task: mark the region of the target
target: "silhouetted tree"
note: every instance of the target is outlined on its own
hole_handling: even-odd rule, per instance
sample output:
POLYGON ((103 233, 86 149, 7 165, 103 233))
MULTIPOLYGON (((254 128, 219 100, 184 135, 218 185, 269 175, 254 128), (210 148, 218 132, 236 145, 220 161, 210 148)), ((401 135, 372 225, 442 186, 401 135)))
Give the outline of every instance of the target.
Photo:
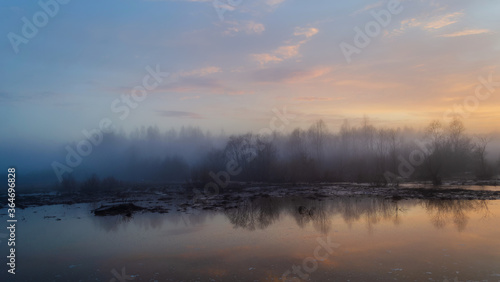
POLYGON ((61 187, 61 193, 67 193, 71 194, 75 193, 78 187, 78 186, 77 182, 72 174, 70 174, 65 176, 64 176, 62 181, 60 185, 61 187))
POLYGON ((84 193, 91 193, 98 192, 100 187, 100 181, 97 175, 95 174, 93 174, 93 175, 82 183, 81 190, 84 193))
POLYGON ((486 158, 486 149, 488 145, 491 141, 491 136, 477 136, 474 149, 474 156, 476 160, 477 164, 476 172, 476 176, 481 179, 487 179, 492 177, 494 173, 493 168, 488 162, 486 158))

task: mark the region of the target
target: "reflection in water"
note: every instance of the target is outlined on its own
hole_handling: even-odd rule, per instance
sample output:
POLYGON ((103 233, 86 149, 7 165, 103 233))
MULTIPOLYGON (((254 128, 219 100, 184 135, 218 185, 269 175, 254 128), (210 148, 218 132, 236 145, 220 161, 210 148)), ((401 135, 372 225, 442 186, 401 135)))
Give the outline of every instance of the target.
POLYGON ((225 214, 234 226, 249 230, 264 229, 278 220, 283 213, 287 213, 293 217, 299 227, 304 228, 310 223, 320 232, 325 234, 329 232, 331 228, 330 222, 332 217, 338 215, 350 226, 354 223, 362 221, 367 225, 367 229, 371 232, 374 225, 382 221, 392 221, 394 225, 399 225, 405 212, 420 203, 426 210, 430 216, 431 222, 438 228, 445 226, 448 221, 452 221, 459 231, 463 231, 467 224, 469 212, 482 212, 486 217, 489 211, 486 200, 426 200, 394 201, 381 198, 339 198, 326 201, 311 200, 299 198, 281 199, 264 198, 246 202, 235 209, 227 210, 225 214))
POLYGON ((197 212, 192 214, 178 213, 168 213, 164 214, 158 213, 135 214, 131 216, 120 215, 114 216, 93 216, 92 220, 96 227, 107 232, 117 232, 123 230, 120 228, 126 228, 127 224, 132 224, 145 231, 152 229, 161 229, 164 223, 167 222, 177 225, 182 225, 186 227, 194 227, 201 226, 208 220, 212 219, 217 213, 203 211, 205 212, 197 212))
POLYGON ((282 213, 287 213, 292 216, 299 227, 305 228, 310 222, 317 231, 325 234, 329 232, 331 228, 331 223, 332 216, 340 215, 347 224, 350 225, 363 219, 366 223, 370 231, 372 226, 382 220, 391 220, 397 225, 400 220, 400 213, 404 211, 404 207, 409 207, 418 204, 413 201, 406 201, 402 204, 380 198, 338 198, 326 201, 322 201, 299 198, 283 199, 264 198, 251 201, 247 201, 236 209, 232 209, 224 212, 234 226, 244 228, 249 230, 264 229, 279 219, 282 213))
POLYGON ((95 220, 93 220, 96 226, 106 231, 107 232, 117 232, 122 224, 122 223, 126 223, 131 221, 132 217, 124 216, 106 216, 102 217, 95 217, 95 220))
POLYGON ((401 203, 380 198, 368 198, 360 199, 346 198, 344 199, 339 199, 339 208, 335 210, 335 213, 340 213, 345 222, 350 226, 354 223, 363 220, 366 224, 369 231, 372 231, 373 226, 383 220, 392 220, 396 225, 400 223, 400 213, 405 211, 405 209, 415 205, 416 201, 406 201, 401 203))
MULTIPOLYGON (((263 281, 282 276, 283 272, 311 257, 318 246, 318 238, 330 238, 341 246, 327 259, 318 264, 318 269, 311 274, 311 281, 442 281, 446 278, 458 276, 460 281, 490 280, 499 276, 500 254, 499 229, 500 201, 456 200, 394 200, 372 197, 339 197, 326 200, 299 198, 265 198, 249 200, 223 212, 192 210, 188 212, 150 213, 138 213, 130 217, 113 216, 97 218, 81 207, 88 205, 38 207, 22 210, 26 220, 19 235, 20 246, 16 255, 33 269, 29 272, 21 272, 18 281, 40 281, 37 276, 43 273, 43 281, 79 281, 83 276, 85 281, 109 281, 114 275, 109 271, 126 267, 127 273, 137 275, 143 281, 200 281, 201 277, 218 281, 263 281), (59 214, 62 220, 45 217, 59 214), (49 252, 52 259, 46 259, 49 252)), ((0 281, 6 281, 0 273, 0 281)))
POLYGON ((264 229, 279 219, 281 213, 286 205, 287 200, 281 198, 275 199, 263 198, 265 199, 260 199, 251 201, 247 201, 240 205, 236 208, 228 210, 225 213, 231 223, 236 227, 240 227, 249 230, 264 229))
MULTIPOLYGON (((467 225, 469 218, 468 214, 472 212, 480 212, 485 218, 489 213, 487 201, 483 200, 416 200, 394 201, 381 198, 351 198, 341 197, 333 199, 320 201, 302 198, 263 198, 245 201, 236 208, 229 209, 224 212, 230 223, 236 228, 241 228, 251 231, 258 229, 264 229, 277 222, 285 215, 290 215, 301 229, 311 224, 319 233, 328 234, 332 228, 331 223, 333 217, 340 216, 350 228, 355 222, 363 222, 366 226, 368 231, 372 232, 374 226, 379 223, 385 221, 398 225, 404 220, 404 216, 407 211, 418 205, 424 207, 427 212, 429 219, 436 228, 441 228, 452 222, 458 231, 463 231, 467 225)), ((134 215, 133 223, 144 230, 160 228, 165 221, 190 227, 202 226, 208 220, 216 216, 216 212, 194 211, 190 214, 182 213, 156 214, 142 214, 134 215)), ((124 223, 129 223, 131 218, 124 216, 110 216, 106 217, 94 217, 93 220, 96 226, 108 232, 117 232, 124 223)))
POLYGON ((490 214, 488 207, 487 201, 483 200, 429 200, 422 202, 422 204, 431 218, 431 221, 436 228, 443 228, 451 220, 456 227, 458 231, 462 231, 466 228, 469 218, 468 213, 473 212, 478 212, 484 217, 488 217, 490 214))

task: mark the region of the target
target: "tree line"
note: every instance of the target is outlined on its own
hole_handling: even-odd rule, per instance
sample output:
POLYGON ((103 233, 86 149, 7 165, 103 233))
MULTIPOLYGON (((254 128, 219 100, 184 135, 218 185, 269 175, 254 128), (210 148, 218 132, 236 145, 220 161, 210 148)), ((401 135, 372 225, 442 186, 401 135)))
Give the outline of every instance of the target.
POLYGON ((230 172, 232 181, 289 183, 308 182, 360 182, 384 185, 410 180, 429 181, 438 185, 445 179, 490 179, 499 173, 500 157, 487 153, 493 138, 486 135, 474 136, 467 134, 462 120, 456 118, 447 123, 433 121, 423 130, 408 128, 376 128, 366 117, 359 125, 352 125, 346 119, 337 132, 330 131, 325 121, 319 120, 306 129, 297 128, 289 133, 274 132, 265 136, 252 133, 229 135, 222 133, 215 135, 195 127, 184 127, 179 130, 170 130, 163 133, 156 127, 143 127, 130 133, 118 132, 105 134, 103 142, 80 168, 65 176, 65 181, 71 181, 95 178, 112 176, 117 179, 129 181, 158 182, 174 181, 204 184, 214 180, 214 175, 230 172))

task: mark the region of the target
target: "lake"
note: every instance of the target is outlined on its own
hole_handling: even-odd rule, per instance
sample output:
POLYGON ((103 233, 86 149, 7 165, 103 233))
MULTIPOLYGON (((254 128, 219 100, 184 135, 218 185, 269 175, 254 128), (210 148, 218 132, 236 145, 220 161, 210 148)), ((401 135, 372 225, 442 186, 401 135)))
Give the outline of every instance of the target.
MULTIPOLYGON (((187 212, 172 211, 166 214, 146 213, 135 214, 131 217, 121 216, 96 217, 89 211, 95 206, 88 204, 45 206, 19 209, 16 236, 16 275, 0 274, 1 281, 283 281, 286 276, 286 281, 500 281, 500 201, 466 200, 409 200, 395 201, 374 197, 339 197, 327 200, 310 200, 302 198, 263 198, 245 202, 234 209, 219 212, 191 210, 187 212)), ((2 255, 8 253, 4 231, 1 246, 2 255)), ((5 222, 7 214, 2 214, 1 219, 5 222)))

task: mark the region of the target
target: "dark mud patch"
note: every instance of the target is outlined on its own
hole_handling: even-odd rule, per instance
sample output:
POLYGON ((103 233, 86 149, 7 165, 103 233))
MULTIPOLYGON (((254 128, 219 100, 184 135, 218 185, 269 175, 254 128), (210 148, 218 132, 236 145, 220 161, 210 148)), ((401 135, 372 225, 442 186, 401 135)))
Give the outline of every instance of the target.
POLYGON ((161 207, 147 208, 138 206, 132 203, 127 203, 125 204, 113 205, 107 206, 103 206, 96 209, 92 210, 95 216, 112 216, 117 215, 132 216, 133 213, 140 212, 150 212, 165 213, 169 210, 161 207))
POLYGON ((93 214, 97 216, 105 216, 122 215, 131 216, 133 212, 141 211, 145 210, 145 208, 137 206, 131 203, 127 203, 129 204, 122 204, 110 206, 103 206, 99 208, 92 210, 93 214))

